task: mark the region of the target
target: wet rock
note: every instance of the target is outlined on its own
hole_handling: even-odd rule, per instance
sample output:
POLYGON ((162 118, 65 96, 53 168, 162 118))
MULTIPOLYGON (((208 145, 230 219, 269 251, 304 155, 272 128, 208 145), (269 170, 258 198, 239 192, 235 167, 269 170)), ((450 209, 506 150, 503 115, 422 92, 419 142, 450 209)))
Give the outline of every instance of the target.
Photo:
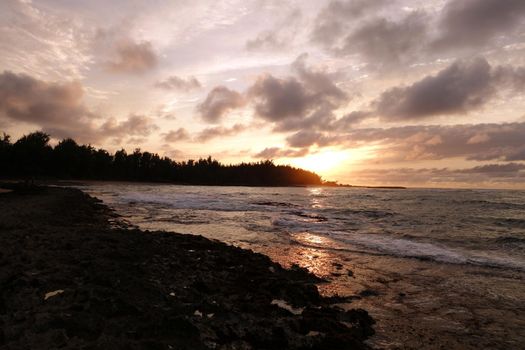
POLYGON ((377 296, 381 295, 377 291, 369 289, 365 289, 358 294, 363 297, 377 296))

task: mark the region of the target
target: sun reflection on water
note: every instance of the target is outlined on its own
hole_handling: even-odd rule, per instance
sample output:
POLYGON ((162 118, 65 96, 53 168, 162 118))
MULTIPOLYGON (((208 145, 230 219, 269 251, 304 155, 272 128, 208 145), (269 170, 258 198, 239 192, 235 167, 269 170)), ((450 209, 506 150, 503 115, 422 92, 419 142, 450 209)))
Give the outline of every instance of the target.
POLYGON ((308 270, 318 276, 328 276, 332 270, 333 255, 328 251, 322 248, 327 247, 331 247, 333 244, 329 238, 305 232, 293 234, 293 238, 300 244, 291 247, 288 251, 286 256, 279 260, 285 260, 287 266, 294 263, 308 270))
POLYGON ((325 207, 325 202, 323 194, 324 190, 323 188, 318 187, 314 187, 312 188, 308 188, 310 200, 310 204, 311 208, 321 208, 325 207))

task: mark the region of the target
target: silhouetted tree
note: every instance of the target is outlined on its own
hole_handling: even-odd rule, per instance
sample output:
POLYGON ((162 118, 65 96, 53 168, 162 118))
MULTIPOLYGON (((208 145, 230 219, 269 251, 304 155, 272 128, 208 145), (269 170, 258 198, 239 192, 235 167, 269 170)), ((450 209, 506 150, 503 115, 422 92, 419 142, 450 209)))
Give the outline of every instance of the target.
POLYGON ((2 138, 0 138, 0 168, 3 168, 6 174, 11 174, 13 170, 12 167, 11 158, 10 160, 11 153, 11 149, 12 145, 10 141, 10 136, 4 133, 3 134, 2 138))
POLYGON ((14 143, 12 147, 12 152, 11 157, 15 174, 25 178, 27 182, 33 183, 35 178, 47 174, 50 163, 50 158, 52 153, 52 149, 49 145, 49 135, 42 132, 35 132, 24 136, 14 143))
POLYGON ((34 132, 21 138, 12 146, 8 135, 4 135, 0 142, 0 176, 16 176, 30 178, 37 176, 44 176, 63 179, 87 179, 164 182, 190 184, 217 185, 283 186, 298 185, 322 185, 322 179, 315 173, 287 166, 276 165, 270 160, 253 163, 243 163, 236 165, 224 165, 211 157, 178 162, 154 153, 144 152, 137 148, 130 155, 123 149, 118 151, 113 155, 102 149, 97 150, 89 145, 79 145, 72 139, 64 139, 53 148, 49 146, 49 135, 41 132, 34 132))

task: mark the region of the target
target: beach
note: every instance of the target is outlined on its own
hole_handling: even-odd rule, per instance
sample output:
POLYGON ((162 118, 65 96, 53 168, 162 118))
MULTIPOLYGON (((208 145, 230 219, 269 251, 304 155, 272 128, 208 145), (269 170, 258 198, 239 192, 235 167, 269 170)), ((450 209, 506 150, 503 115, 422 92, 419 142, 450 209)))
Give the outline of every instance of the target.
POLYGON ((366 343, 379 349, 521 349, 525 339, 525 250, 523 210, 525 206, 524 191, 448 189, 368 189, 364 188, 183 186, 158 184, 93 182, 76 185, 101 200, 121 215, 120 220, 143 230, 159 230, 199 235, 264 254, 284 267, 299 265, 328 282, 316 285, 323 296, 346 296, 347 302, 338 305, 348 309, 359 307, 365 309, 375 319, 374 333, 366 343))
POLYGON ((14 192, 0 193, 0 330, 0 348, 7 349, 246 349, 368 349, 364 341, 373 334, 373 320, 363 309, 339 309, 338 304, 351 301, 344 298, 320 296, 317 286, 326 282, 296 265, 287 270, 263 255, 199 236, 140 230, 128 227, 104 204, 77 189, 52 187, 42 187, 25 190, 15 187, 14 192))

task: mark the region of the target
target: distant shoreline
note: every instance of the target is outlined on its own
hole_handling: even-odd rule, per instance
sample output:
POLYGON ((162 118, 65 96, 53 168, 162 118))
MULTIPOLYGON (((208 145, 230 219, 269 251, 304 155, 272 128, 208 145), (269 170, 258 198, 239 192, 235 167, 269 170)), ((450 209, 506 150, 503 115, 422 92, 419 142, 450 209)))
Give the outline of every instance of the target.
MULTIPOLYGON (((288 188, 302 188, 315 187, 338 188, 356 188, 379 189, 407 189, 407 187, 401 186, 378 186, 360 185, 338 184, 322 184, 300 185, 264 185, 242 184, 220 184, 198 183, 180 183, 156 181, 155 182, 147 181, 137 181, 115 180, 93 180, 89 179, 85 180, 77 179, 42 179, 36 181, 37 184, 48 185, 60 185, 65 186, 72 185, 76 186, 80 184, 101 183, 131 184, 133 183, 149 185, 166 185, 189 186, 207 186, 230 187, 264 187, 277 188, 281 187, 288 188)), ((0 179, 0 183, 18 183, 22 181, 19 179, 0 179)))

